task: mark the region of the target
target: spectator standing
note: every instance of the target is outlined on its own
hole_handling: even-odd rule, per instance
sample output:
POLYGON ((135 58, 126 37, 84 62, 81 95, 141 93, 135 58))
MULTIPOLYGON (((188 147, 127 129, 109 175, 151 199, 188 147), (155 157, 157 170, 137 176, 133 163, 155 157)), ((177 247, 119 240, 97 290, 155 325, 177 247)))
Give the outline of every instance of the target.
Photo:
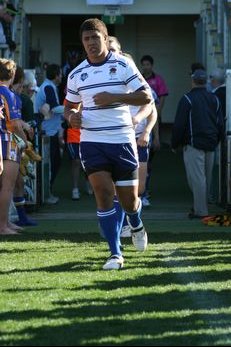
POLYGON ((14 61, 6 59, 0 59, 0 97, 4 106, 3 109, 4 118, 1 122, 1 130, 0 130, 2 145, 2 149, 4 168, 1 178, 0 191, 0 234, 17 234, 17 230, 15 230, 14 225, 10 223, 8 218, 10 203, 12 199, 14 189, 19 169, 20 155, 21 157, 21 150, 27 146, 27 140, 23 130, 21 121, 17 107, 17 101, 15 95, 9 88, 14 79, 16 69, 16 65, 14 61))
POLYGON ((77 50, 73 49, 72 51, 71 49, 66 52, 66 61, 62 68, 62 80, 60 85, 59 86, 59 95, 60 103, 62 104, 65 98, 66 92, 67 79, 69 74, 80 62, 80 54, 77 50))
POLYGON ((164 79, 161 75, 157 74, 154 70, 154 60, 152 56, 148 55, 144 55, 141 59, 141 63, 143 75, 153 92, 153 98, 154 98, 158 114, 158 119, 154 127, 153 140, 151 144, 148 162, 146 185, 145 193, 142 199, 143 205, 147 207, 151 204, 149 200, 149 187, 152 171, 152 163, 154 154, 160 147, 161 128, 162 118, 162 113, 165 101, 165 99, 168 94, 168 89, 164 79))
MULTIPOLYGON (((218 168, 218 163, 220 166, 220 202, 224 207, 227 202, 227 172, 226 168, 227 164, 227 140, 226 135, 221 142, 219 149, 217 148, 215 161, 214 170, 213 181, 217 182, 216 181, 217 174, 218 168)), ((224 121, 225 134, 226 132, 226 93, 225 74, 224 70, 218 68, 213 70, 210 76, 210 84, 212 91, 218 98, 220 102, 224 121)), ((218 193, 216 188, 215 190, 215 183, 211 188, 211 192, 210 201, 211 203, 218 202, 218 193)))
MULTIPOLYGON (((15 223, 19 226, 36 226, 37 222, 29 218, 26 213, 25 206, 25 199, 24 192, 25 194, 24 183, 24 178, 19 170, 14 190, 14 194, 13 200, 17 211, 18 217, 18 221, 15 223)), ((24 73, 23 69, 17 65, 15 76, 11 86, 11 90, 15 93, 18 116, 21 121, 22 127, 25 132, 27 132, 27 136, 29 137, 28 141, 33 138, 33 130, 28 123, 24 122, 22 115, 22 105, 21 94, 23 89, 24 73)))
POLYGON ((80 178, 80 174, 82 166, 80 159, 79 153, 80 133, 80 129, 67 128, 66 131, 66 143, 69 156, 71 160, 71 164, 72 184, 72 200, 79 200, 80 198, 79 183, 80 178))
POLYGON ((22 92, 20 95, 22 102, 22 119, 26 122, 34 122, 35 120, 34 107, 34 103, 32 99, 38 90, 37 82, 35 78, 34 73, 31 71, 25 71, 24 74, 23 87, 22 92))
POLYGON ((13 5, 14 4, 8 3, 6 0, 5 3, 5 7, 4 5, 1 11, 0 9, 0 15, 1 31, 3 31, 1 34, 2 38, 2 42, 0 43, 4 43, 8 44, 10 51, 14 51, 16 48, 16 44, 13 40, 12 35, 12 24, 14 20, 14 18, 17 13, 17 11, 13 5))
POLYGON ((162 120, 162 113, 165 101, 166 96, 169 94, 167 86, 163 77, 155 72, 154 71, 154 61, 151 55, 144 55, 141 59, 141 63, 143 74, 144 77, 151 88, 157 95, 159 100, 157 108, 159 125, 161 124, 162 120))
MULTIPOLYGON (((79 153, 80 139, 80 129, 72 128, 67 126, 65 140, 68 152, 71 161, 71 165, 72 187, 72 200, 79 200, 81 195, 80 194, 79 184, 80 182, 80 177, 82 170, 82 166, 79 153)), ((93 192, 90 184, 87 178, 87 175, 84 173, 85 178, 86 182, 86 191, 88 195, 93 195, 93 192)))
POLYGON ((198 70, 198 69, 206 71, 204 70, 206 70, 203 64, 199 62, 193 62, 191 65, 191 70, 189 74, 190 74, 190 76, 196 71, 194 70, 198 70))
POLYGON ((224 119, 226 118, 226 89, 225 78, 225 74, 224 70, 217 68, 210 74, 210 81, 212 89, 212 91, 218 98, 221 104, 221 107, 224 119))
POLYGON ((44 119, 42 123, 42 129, 45 135, 49 136, 50 140, 50 163, 51 167, 50 188, 50 195, 46 202, 49 204, 56 204, 59 200, 59 198, 53 195, 53 188, 54 182, 59 170, 61 163, 61 148, 63 145, 63 130, 61 125, 63 118, 64 106, 60 104, 58 92, 57 88, 60 84, 62 79, 62 74, 60 66, 56 64, 51 64, 47 66, 46 73, 46 78, 40 87, 38 92, 36 93, 35 102, 35 112, 37 113, 42 112, 42 107, 46 104, 48 105, 51 112, 51 117, 48 119, 44 119))
POLYGON ((192 87, 191 91, 185 94, 179 101, 174 122, 172 136, 172 149, 174 150, 181 145, 183 146, 183 154, 185 167, 189 186, 193 194, 193 208, 187 217, 192 218, 202 218, 208 215, 208 197, 210 189, 214 159, 215 150, 219 142, 224 137, 224 124, 220 104, 218 98, 213 94, 206 90, 207 74, 203 69, 197 69, 192 75, 192 87))
POLYGON ((120 55, 119 57, 112 52, 108 51, 108 33, 104 22, 96 18, 90 18, 82 23, 80 30, 82 43, 87 54, 87 58, 69 74, 68 80, 65 113, 65 117, 72 127, 81 127, 81 139, 80 146, 81 160, 84 168, 87 173, 95 195, 97 206, 97 211, 100 227, 109 245, 111 255, 103 266, 104 270, 120 269, 123 265, 124 261, 120 247, 120 227, 117 215, 116 207, 113 203, 114 193, 114 187, 116 187, 116 193, 123 208, 127 213, 132 231, 132 237, 133 243, 137 250, 144 251, 147 247, 147 235, 140 217, 142 204, 138 196, 138 164, 134 130, 128 104, 139 106, 150 103, 151 99, 150 93, 146 89, 145 84, 135 64, 129 59, 120 55), (78 111, 82 102, 82 114, 78 111), (79 102, 79 107, 73 106, 79 102))

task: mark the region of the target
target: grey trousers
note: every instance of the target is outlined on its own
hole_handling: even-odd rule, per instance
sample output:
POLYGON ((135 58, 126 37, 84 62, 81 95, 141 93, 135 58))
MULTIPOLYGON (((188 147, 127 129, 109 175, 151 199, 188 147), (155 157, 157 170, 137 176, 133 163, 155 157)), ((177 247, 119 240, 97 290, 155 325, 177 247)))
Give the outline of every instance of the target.
POLYGON ((186 173, 189 186, 193 194, 193 203, 194 213, 199 216, 204 216, 208 215, 208 197, 212 178, 212 174, 214 162, 214 152, 200 150, 188 145, 183 148, 183 155, 186 173))

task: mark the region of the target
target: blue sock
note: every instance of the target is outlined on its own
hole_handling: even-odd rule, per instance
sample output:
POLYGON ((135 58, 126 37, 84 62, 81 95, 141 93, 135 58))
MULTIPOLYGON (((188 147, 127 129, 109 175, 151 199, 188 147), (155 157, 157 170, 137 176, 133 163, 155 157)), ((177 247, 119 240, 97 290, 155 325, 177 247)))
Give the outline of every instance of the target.
POLYGON ((129 223, 134 231, 134 229, 139 229, 143 227, 143 224, 141 219, 142 205, 141 199, 139 199, 140 203, 139 202, 139 206, 136 212, 132 213, 130 213, 126 212, 126 213, 128 217, 129 223))
POLYGON ((128 226, 128 223, 126 214, 125 213, 122 227, 128 226))
POLYGON ((116 196, 114 196, 114 201, 113 199, 114 205, 115 210, 116 208, 117 217, 119 229, 119 233, 121 233, 123 225, 123 224, 125 217, 125 213, 123 209, 116 196))
POLYGON ((14 197, 13 200, 18 214, 19 220, 16 224, 22 226, 36 226, 37 224, 37 222, 27 217, 24 204, 25 204, 25 200, 24 197, 14 197))
POLYGON ((117 217, 117 213, 115 208, 113 208, 109 210, 99 210, 98 209, 97 214, 99 221, 100 227, 109 245, 110 251, 112 255, 121 255, 120 244, 120 237, 119 239, 120 232, 119 225, 117 217))
POLYGON ((15 206, 21 206, 25 204, 25 198, 23 197, 13 197, 13 199, 15 206))

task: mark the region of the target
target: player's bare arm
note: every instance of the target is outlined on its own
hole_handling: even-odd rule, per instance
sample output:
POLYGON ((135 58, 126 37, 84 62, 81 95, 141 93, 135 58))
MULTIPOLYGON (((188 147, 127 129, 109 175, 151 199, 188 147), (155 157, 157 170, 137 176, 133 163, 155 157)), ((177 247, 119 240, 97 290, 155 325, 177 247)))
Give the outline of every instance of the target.
POLYGON ((151 102, 149 103, 141 106, 136 114, 132 117, 132 121, 134 126, 138 124, 151 115, 153 111, 153 102, 151 102))
POLYGON ((152 110, 150 114, 149 114, 147 118, 147 122, 143 132, 139 137, 137 141, 137 144, 142 147, 144 147, 148 146, 150 138, 150 135, 157 120, 157 111, 155 105, 156 104, 152 104, 152 110))
POLYGON ((72 128, 80 128, 81 126, 82 121, 81 120, 82 116, 81 115, 81 103, 76 104, 65 100, 64 117, 65 119, 72 128))
POLYGON ((27 138, 25 132, 23 130, 21 119, 15 119, 10 121, 10 130, 11 132, 16 134, 18 136, 24 141, 26 146, 27 146, 27 138))
POLYGON ((148 91, 146 90, 141 90, 131 93, 117 94, 105 92, 101 92, 96 94, 93 98, 96 105, 101 106, 106 106, 115 103, 124 103, 130 105, 139 106, 147 104, 151 102, 151 97, 148 91))

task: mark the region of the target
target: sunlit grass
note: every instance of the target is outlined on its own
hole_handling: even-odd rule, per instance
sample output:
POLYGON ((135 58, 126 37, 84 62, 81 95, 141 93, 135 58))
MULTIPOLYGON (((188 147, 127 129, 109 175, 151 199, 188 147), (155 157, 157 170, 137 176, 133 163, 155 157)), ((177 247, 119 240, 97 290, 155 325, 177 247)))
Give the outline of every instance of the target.
POLYGON ((0 266, 1 284, 0 307, 0 345, 26 345, 30 346, 67 345, 157 345, 218 345, 221 341, 224 346, 231 344, 231 243, 228 233, 214 233, 198 234, 172 234, 156 233, 150 234, 150 244, 147 252, 139 253, 134 250, 130 240, 125 240, 125 268, 120 271, 104 272, 101 268, 108 254, 107 246, 97 234, 76 234, 72 233, 42 234, 35 235, 28 233, 20 238, 9 238, 0 242, 1 261, 0 266))

